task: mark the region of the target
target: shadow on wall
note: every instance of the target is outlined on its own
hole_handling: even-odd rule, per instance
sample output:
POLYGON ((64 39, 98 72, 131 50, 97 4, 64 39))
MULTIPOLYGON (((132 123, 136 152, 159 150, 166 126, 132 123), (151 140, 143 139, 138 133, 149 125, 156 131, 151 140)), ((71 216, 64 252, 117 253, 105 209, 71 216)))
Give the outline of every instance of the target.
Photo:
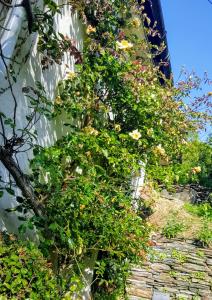
MULTIPOLYGON (((53 64, 47 70, 43 71, 41 67, 41 56, 37 51, 37 43, 38 39, 37 34, 33 34, 20 43, 20 49, 16 50, 16 55, 13 59, 13 67, 16 78, 16 82, 13 81, 12 88, 18 103, 17 112, 17 128, 25 128, 27 121, 25 117, 30 111, 27 98, 23 95, 22 88, 28 86, 35 87, 35 82, 38 81, 44 86, 47 97, 53 101, 55 97, 57 84, 65 75, 66 69, 66 65, 68 65, 70 70, 74 70, 74 58, 66 53, 65 52, 63 61, 61 65, 53 64)), ((55 20, 55 26, 63 35, 67 35, 75 41, 77 49, 82 50, 83 44, 83 29, 76 13, 71 13, 71 7, 67 5, 62 10, 62 14, 57 16, 55 20)), ((36 129, 38 133, 38 144, 45 146, 51 145, 65 133, 60 120, 50 122, 45 117, 41 117, 38 123, 32 129, 36 129)), ((18 206, 14 196, 12 196, 5 192, 3 197, 0 202, 0 230, 17 233, 20 222, 17 217, 17 213, 7 213, 4 209, 18 206)), ((14 102, 7 80, 0 85, 0 110, 7 116, 12 116, 14 109, 14 102)), ((18 163, 25 172, 28 172, 28 163, 32 156, 32 151, 18 154, 18 163)), ((4 181, 8 182, 9 175, 2 164, 0 162, 0 175, 4 181)), ((12 135, 10 129, 6 131, 9 138, 12 135)), ((21 192, 17 190, 17 195, 21 192)), ((26 32, 25 27, 22 31, 26 32)), ((2 141, 0 136, 0 145, 2 141)))

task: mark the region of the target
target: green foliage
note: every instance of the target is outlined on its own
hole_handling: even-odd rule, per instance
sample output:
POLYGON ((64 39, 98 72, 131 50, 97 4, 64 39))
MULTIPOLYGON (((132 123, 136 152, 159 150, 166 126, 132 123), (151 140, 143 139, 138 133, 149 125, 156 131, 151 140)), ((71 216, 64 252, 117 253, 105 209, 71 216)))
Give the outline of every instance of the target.
POLYGON ((203 225, 200 231, 199 232, 197 239, 198 239, 203 246, 209 246, 209 248, 212 244, 212 229, 211 222, 206 219, 205 221, 204 219, 203 225))
POLYGON ((34 244, 29 242, 21 243, 16 240, 13 236, 3 237, 1 234, 0 239, 0 295, 6 299, 33 299, 37 300, 44 299, 42 300, 51 299, 61 299, 57 286, 57 281, 48 263, 44 258, 42 254, 34 244))
POLYGON ((199 204, 200 205, 195 205, 188 203, 187 202, 184 206, 187 211, 202 218, 202 220, 203 224, 198 233, 197 237, 196 237, 198 242, 199 242, 204 246, 210 246, 212 243, 212 229, 211 225, 212 215, 212 209, 211 204, 207 203, 199 204))
POLYGON ((196 271, 198 272, 194 272, 194 277, 200 280, 205 280, 206 275, 205 272, 204 272, 196 271))
POLYGON ((124 295, 126 286, 126 280, 129 275, 130 263, 121 259, 117 259, 117 257, 108 255, 104 253, 101 253, 99 258, 96 265, 96 276, 100 278, 97 282, 93 287, 93 294, 95 294, 95 299, 98 300, 104 299, 105 300, 115 300, 119 297, 124 295))
POLYGON ((175 259, 180 263, 181 263, 181 264, 186 262, 187 258, 187 257, 184 252, 181 251, 176 249, 173 249, 171 255, 171 257, 175 259))
MULTIPOLYGON (((146 155, 153 165, 157 164, 162 158, 166 160, 178 152, 178 146, 185 135, 185 127, 192 129, 194 125, 179 108, 181 101, 176 98, 177 92, 168 81, 166 87, 160 84, 158 69, 150 64, 145 58, 134 59, 137 55, 146 49, 146 43, 127 31, 120 36, 120 28, 133 23, 132 11, 136 12, 136 1, 104 1, 104 5, 100 7, 98 1, 72 3, 87 23, 87 38, 84 45, 83 62, 76 67, 76 72, 70 72, 65 79, 59 83, 54 106, 53 118, 58 119, 62 116, 63 124, 69 132, 51 147, 44 149, 38 148, 34 150, 35 157, 31 163, 33 174, 33 183, 38 200, 45 214, 45 220, 40 220, 35 217, 31 220, 39 229, 42 252, 48 254, 48 250, 57 252, 61 265, 77 261, 79 265, 91 251, 99 251, 96 267, 95 295, 101 299, 107 295, 109 300, 123 292, 129 263, 136 262, 144 256, 149 228, 132 207, 132 197, 131 178, 139 172, 139 160, 146 161, 146 155), (159 153, 161 143, 164 148, 164 153, 159 153)), ((45 27, 40 38, 44 45, 45 27)))
POLYGON ((175 237, 185 229, 185 227, 183 223, 178 221, 177 216, 177 214, 174 214, 168 219, 166 224, 162 230, 162 234, 166 237, 170 239, 175 237))
MULTIPOLYGON (((181 146, 189 131, 195 130, 198 119, 194 113, 183 109, 184 105, 181 99, 184 93, 172 86, 172 82, 164 79, 158 68, 152 65, 144 54, 147 48, 146 41, 141 41, 136 28, 140 26, 137 11, 137 1, 116 0, 90 1, 69 1, 78 12, 86 26, 86 38, 84 44, 83 55, 77 50, 72 41, 54 30, 54 15, 60 12, 59 7, 51 0, 45 0, 46 10, 42 14, 43 22, 34 23, 39 35, 38 49, 43 53, 42 65, 44 69, 54 62, 61 63, 65 51, 74 56, 77 65, 75 72, 69 72, 64 80, 59 82, 51 116, 53 121, 59 120, 64 134, 53 146, 44 148, 34 147, 34 158, 31 162, 32 174, 30 178, 42 215, 28 218, 22 229, 35 226, 40 239, 39 249, 54 263, 55 273, 69 283, 67 288, 59 281, 58 286, 67 290, 65 298, 71 297, 81 285, 83 261, 94 252, 98 252, 98 258, 96 263, 94 292, 96 299, 112 299, 124 293, 124 286, 130 263, 137 263, 145 254, 148 238, 149 228, 138 212, 132 206, 132 195, 131 178, 139 174, 140 161, 147 162, 148 177, 161 182, 174 181, 172 161, 181 153, 181 146), (165 84, 161 85, 162 77, 165 84)), ((49 288, 45 286, 44 279, 51 285, 50 270, 44 269, 46 273, 39 277, 40 298, 48 299, 49 288)), ((38 112, 46 115, 50 118, 50 104, 43 94, 43 88, 39 85, 36 94, 42 100, 38 112)), ((172 219, 164 230, 166 236, 173 237, 182 230, 182 226, 172 219)), ((20 202, 18 209, 25 208, 25 203, 20 202)), ((57 299, 56 289, 52 288, 52 294, 57 299)), ((30 104, 36 106, 36 101, 30 98, 30 104)), ((32 245, 32 255, 35 250, 32 245)), ((39 262, 36 267, 40 267, 39 262)))
POLYGON ((60 254, 62 261, 66 255, 71 259, 76 258, 79 262, 92 251, 99 251, 107 254, 97 265, 102 267, 103 261, 105 265, 104 271, 98 271, 98 281, 101 286, 106 283, 114 287, 109 289, 112 293, 115 289, 120 287, 120 282, 126 278, 121 276, 126 268, 124 261, 127 257, 128 262, 138 262, 141 250, 145 250, 148 232, 148 228, 132 208, 132 203, 130 183, 131 174, 137 167, 135 154, 128 152, 124 145, 128 143, 128 137, 123 136, 119 141, 116 131, 106 132, 98 132, 98 137, 92 134, 93 130, 89 129, 89 132, 85 131, 75 132, 75 135, 68 135, 57 143, 53 147, 37 151, 35 158, 32 162, 35 178, 34 177, 35 190, 39 195, 46 214, 46 223, 35 221, 41 232, 41 245, 45 251, 50 246, 60 250, 60 254), (111 278, 104 279, 109 267, 111 278), (48 238, 46 234, 46 228, 48 228, 48 238), (111 274, 114 268, 114 275, 111 274))
POLYGON ((188 203, 187 202, 184 206, 187 211, 200 217, 202 217, 206 218, 210 220, 212 219, 212 209, 211 204, 207 203, 199 204, 200 205, 195 205, 188 203))
POLYGON ((169 187, 174 184, 179 184, 198 183, 203 186, 211 188, 212 178, 212 148, 210 144, 206 142, 202 142, 195 138, 187 142, 186 141, 181 145, 181 149, 178 153, 173 159, 170 163, 164 165, 159 163, 155 168, 150 168, 150 172, 151 177, 155 179, 160 183, 162 183, 169 187))
POLYGON ((193 140, 184 146, 182 150, 182 163, 175 167, 175 172, 179 177, 179 183, 184 184, 190 182, 199 182, 202 186, 212 187, 211 183, 212 181, 212 146, 205 142, 201 142, 197 140, 193 140), (197 173, 194 168, 199 166, 201 171, 197 173))

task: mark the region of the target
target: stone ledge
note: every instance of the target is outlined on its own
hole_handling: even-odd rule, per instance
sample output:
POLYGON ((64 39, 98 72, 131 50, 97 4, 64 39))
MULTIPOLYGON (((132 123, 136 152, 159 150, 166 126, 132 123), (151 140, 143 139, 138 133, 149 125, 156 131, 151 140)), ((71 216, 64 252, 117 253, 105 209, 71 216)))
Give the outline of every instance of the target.
POLYGON ((198 300, 212 300, 212 249, 206 249, 195 246, 192 240, 187 241, 180 239, 174 239, 173 241, 159 238, 159 242, 156 241, 156 246, 153 246, 153 253, 145 263, 143 267, 134 266, 132 269, 132 273, 128 280, 128 290, 129 300, 151 299, 154 300, 161 300, 164 298, 156 298, 157 293, 154 292, 159 292, 169 298, 165 299, 177 299, 181 296, 184 296, 184 299, 193 299, 191 298, 198 300), (155 261, 149 261, 153 259, 155 261))

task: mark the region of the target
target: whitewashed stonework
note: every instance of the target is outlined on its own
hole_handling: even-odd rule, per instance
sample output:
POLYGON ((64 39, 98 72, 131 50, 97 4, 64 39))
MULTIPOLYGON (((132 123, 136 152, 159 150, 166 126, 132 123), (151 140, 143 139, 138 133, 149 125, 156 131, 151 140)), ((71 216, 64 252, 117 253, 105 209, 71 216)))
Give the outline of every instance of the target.
MULTIPOLYGON (((67 65, 69 70, 74 70, 74 58, 66 53, 64 54, 63 63, 60 65, 55 64, 51 65, 46 70, 42 70, 41 63, 41 55, 37 50, 38 35, 35 32, 29 35, 27 27, 27 21, 22 22, 22 26, 12 58, 12 65, 14 72, 15 81, 11 80, 13 92, 18 102, 17 113, 17 128, 24 128, 26 122, 25 115, 29 112, 28 101, 21 89, 28 86, 35 87, 35 82, 38 81, 45 87, 47 97, 53 101, 55 97, 57 84, 66 75, 67 65)), ((77 49, 82 51, 83 41, 83 27, 78 18, 77 14, 72 12, 70 5, 65 5, 61 11, 61 15, 58 14, 55 19, 55 28, 64 35, 69 36, 76 44, 77 49)), ((38 143, 43 146, 51 145, 64 133, 59 121, 50 122, 45 117, 41 117, 35 128, 38 133, 38 143)), ((16 206, 16 202, 10 195, 5 192, 3 198, 0 199, 0 230, 6 230, 10 232, 17 232, 19 222, 14 213, 9 213, 5 212, 5 208, 16 206)), ((14 102, 8 80, 1 77, 0 86, 0 110, 7 116, 12 116, 14 109, 14 102)), ((32 152, 30 151, 18 155, 18 162, 24 171, 28 173, 28 161, 32 156, 32 152)), ((0 162, 0 175, 3 180, 7 181, 8 173, 0 162)), ((0 29, 0 38, 2 37, 3 29, 0 29)), ((7 132, 8 137, 11 132, 7 132)), ((10 9, 7 13, 10 14, 10 9)))

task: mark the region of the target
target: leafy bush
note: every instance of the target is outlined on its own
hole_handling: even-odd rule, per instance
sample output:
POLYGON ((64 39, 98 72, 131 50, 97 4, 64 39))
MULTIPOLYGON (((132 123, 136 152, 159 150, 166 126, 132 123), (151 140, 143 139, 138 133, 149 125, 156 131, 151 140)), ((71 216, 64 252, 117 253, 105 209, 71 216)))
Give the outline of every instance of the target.
POLYGON ((203 246, 208 246, 209 248, 212 244, 212 229, 211 222, 207 220, 204 220, 203 226, 202 226, 201 230, 200 230, 197 238, 203 246))
POLYGON ((97 282, 102 286, 103 279, 100 275, 107 273, 109 259, 113 266, 110 270, 114 269, 115 275, 108 279, 108 284, 114 287, 109 289, 111 293, 120 286, 121 276, 129 262, 138 262, 141 257, 139 253, 145 250, 148 237, 148 227, 132 208, 132 202, 130 182, 131 175, 136 166, 134 153, 129 153, 124 145, 129 143, 128 137, 124 135, 119 139, 115 130, 110 132, 98 132, 98 137, 88 132, 77 132, 73 135, 68 135, 52 147, 45 149, 38 149, 35 157, 31 164, 34 171, 34 178, 35 190, 39 195, 47 217, 45 222, 34 219, 42 234, 41 239, 41 247, 48 250, 50 246, 60 249, 60 261, 64 260, 66 255, 71 262, 74 258, 81 262, 90 251, 98 251, 105 253, 98 265, 96 270, 105 263, 105 270, 99 273, 97 282), (71 169, 74 163, 76 165, 74 170, 71 169), (48 227, 48 236, 45 234, 48 227), (127 258, 128 263, 124 263, 127 258))
POLYGON ((33 299, 37 300, 44 299, 42 300, 51 299, 61 299, 57 287, 57 281, 52 271, 49 263, 44 258, 42 254, 34 244, 29 242, 23 243, 18 242, 13 236, 6 237, 6 241, 2 234, 0 237, 0 291, 1 299, 33 299))
POLYGON ((212 148, 210 143, 200 141, 196 138, 192 138, 191 140, 183 143, 180 150, 173 159, 164 165, 160 163, 153 167, 150 160, 149 170, 148 172, 150 177, 154 179, 158 182, 164 184, 168 187, 170 187, 174 184, 179 184, 198 183, 203 186, 211 188, 212 186, 212 148))
MULTIPOLYGON (((39 49, 44 52, 43 67, 48 67, 48 61, 60 63, 65 50, 74 57, 76 64, 75 72, 67 71, 67 76, 59 83, 55 100, 52 106, 52 122, 60 120, 61 132, 66 132, 55 144, 47 148, 34 147, 34 158, 31 162, 32 173, 30 178, 33 188, 33 199, 20 199, 19 211, 25 212, 30 208, 34 209, 35 215, 31 218, 25 213, 26 226, 35 226, 40 237, 40 249, 56 266, 56 273, 73 281, 79 282, 72 274, 81 274, 83 269, 83 260, 94 251, 99 253, 95 270, 96 274, 95 282, 96 286, 95 292, 101 300, 108 295, 109 300, 124 290, 125 277, 130 263, 137 263, 145 254, 149 229, 139 213, 132 207, 132 190, 131 183, 132 177, 139 175, 140 161, 147 162, 148 176, 162 183, 167 181, 166 175, 173 180, 174 176, 172 170, 164 176, 164 172, 157 166, 169 164, 180 153, 183 140, 187 138, 188 132, 196 130, 198 122, 198 114, 185 110, 182 98, 186 92, 173 86, 171 81, 165 79, 159 67, 153 66, 148 57, 143 54, 148 48, 145 40, 141 41, 140 35, 135 32, 141 24, 137 0, 115 0, 91 1, 71 1, 86 25, 86 36, 84 44, 83 55, 76 49, 69 39, 54 31, 53 17, 60 8, 51 0, 46 0, 48 8, 43 16, 44 22, 37 22, 36 26, 40 34, 39 49), (32 203, 36 202, 36 206, 32 207, 32 203)), ((175 223, 170 223, 165 231, 168 236, 176 235, 182 228, 175 223)), ((40 299, 45 296, 48 300, 48 285, 43 292, 45 284, 38 276, 40 299)), ((32 90, 35 95, 41 95, 42 100, 49 105, 41 86, 39 91, 32 90)), ((164 50, 163 44, 157 48, 157 53, 164 50)), ((50 276, 50 271, 45 269, 43 276, 50 276)), ((152 27, 150 31, 154 36, 158 33, 152 27)), ((37 98, 30 101, 37 103, 37 98)), ((75 291, 75 286, 68 294, 75 291)), ((30 280, 29 286, 35 282, 30 280)))
POLYGON ((168 220, 166 224, 162 230, 162 234, 166 237, 170 239, 170 238, 174 238, 185 229, 185 227, 183 223, 178 221, 177 218, 177 214, 173 214, 168 220))
POLYGON ((207 203, 197 205, 189 204, 191 203, 186 203, 184 206, 187 211, 200 217, 203 217, 211 220, 212 218, 212 209, 211 204, 207 203))

